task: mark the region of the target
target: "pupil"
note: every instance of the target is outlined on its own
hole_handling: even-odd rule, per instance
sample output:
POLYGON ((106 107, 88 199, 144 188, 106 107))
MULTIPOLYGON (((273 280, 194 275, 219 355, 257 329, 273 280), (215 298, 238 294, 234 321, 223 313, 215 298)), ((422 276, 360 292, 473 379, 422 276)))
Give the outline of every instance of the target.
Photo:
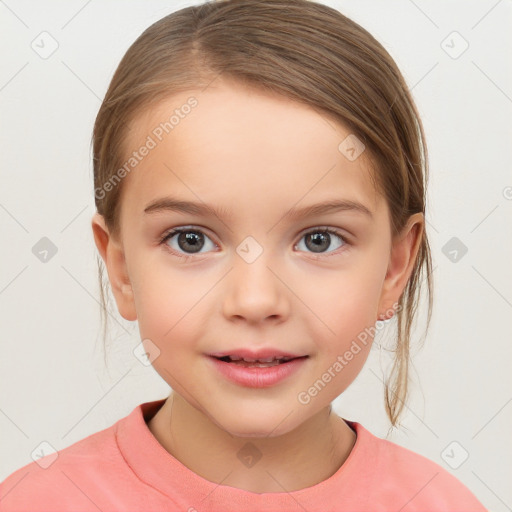
POLYGON ((328 233, 316 233, 309 235, 306 240, 311 239, 312 243, 311 247, 306 241, 308 248, 315 252, 321 252, 329 247, 330 237, 328 233))
POLYGON ((191 252, 196 252, 200 251, 204 243, 203 238, 201 234, 196 232, 188 232, 184 233, 180 233, 178 237, 178 243, 181 249, 186 250, 191 248, 191 252), (188 245, 191 247, 184 247, 188 245))

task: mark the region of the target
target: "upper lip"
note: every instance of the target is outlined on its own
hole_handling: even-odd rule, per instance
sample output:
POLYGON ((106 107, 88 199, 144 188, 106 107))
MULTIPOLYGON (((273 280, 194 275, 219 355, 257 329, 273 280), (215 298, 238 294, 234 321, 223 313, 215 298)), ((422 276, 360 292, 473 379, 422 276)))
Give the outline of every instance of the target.
POLYGON ((305 357, 308 355, 300 354, 296 354, 289 352, 285 352, 277 349, 269 348, 261 349, 256 351, 245 348, 239 348, 226 351, 211 353, 207 355, 218 358, 228 356, 237 356, 246 359, 252 359, 256 360, 260 359, 279 358, 289 358, 291 359, 301 357, 305 357))

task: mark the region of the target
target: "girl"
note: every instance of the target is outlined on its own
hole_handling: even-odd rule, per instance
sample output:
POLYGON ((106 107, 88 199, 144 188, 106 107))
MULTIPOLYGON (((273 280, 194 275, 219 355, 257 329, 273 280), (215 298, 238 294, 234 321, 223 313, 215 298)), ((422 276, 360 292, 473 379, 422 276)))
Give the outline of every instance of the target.
POLYGON ((167 399, 143 403, 112 426, 14 472, 1 484, 0 510, 205 511, 250 510, 364 511, 377 510, 481 511, 485 509, 465 486, 435 462, 373 435, 360 424, 334 415, 330 403, 348 388, 364 366, 378 326, 396 315, 397 333, 395 359, 384 399, 391 424, 396 426, 407 396, 409 338, 422 283, 427 286, 431 313, 431 255, 425 229, 426 151, 422 126, 404 80, 390 56, 368 32, 332 8, 308 0, 224 0, 186 8, 161 19, 142 34, 123 57, 99 110, 94 129, 94 183, 97 212, 92 219, 92 229, 121 316, 138 323, 143 347, 137 356, 151 364, 173 391, 167 399))

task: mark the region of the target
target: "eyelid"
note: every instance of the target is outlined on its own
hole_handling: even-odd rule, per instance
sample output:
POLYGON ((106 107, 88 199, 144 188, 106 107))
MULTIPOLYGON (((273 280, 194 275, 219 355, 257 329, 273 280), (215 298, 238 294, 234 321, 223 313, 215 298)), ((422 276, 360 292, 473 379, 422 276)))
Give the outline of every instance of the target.
POLYGON ((187 263, 189 259, 200 262, 209 251, 206 253, 198 252, 200 253, 184 253, 171 248, 166 242, 178 234, 185 232, 191 232, 193 231, 202 233, 211 240, 214 245, 218 248, 219 246, 209 234, 207 228, 196 226, 186 226, 180 225, 166 230, 163 235, 159 236, 158 241, 158 246, 164 246, 164 250, 168 251, 172 255, 180 259, 182 263, 187 263))
MULTIPOLYGON (((342 240, 343 244, 340 248, 323 253, 318 253, 303 251, 298 251, 312 256, 316 259, 322 259, 338 255, 348 249, 344 246, 352 246, 351 236, 346 235, 344 230, 329 226, 316 225, 305 229, 299 233, 299 237, 293 248, 295 249, 306 235, 313 233, 327 233, 336 236, 342 240)), ((208 234, 209 230, 205 227, 193 225, 179 225, 168 229, 159 238, 159 245, 165 245, 167 250, 173 255, 185 260, 191 259, 198 260, 212 250, 205 253, 182 253, 171 248, 166 242, 174 236, 183 232, 192 231, 200 232, 209 238, 218 249, 219 246, 212 237, 208 234)))
MULTIPOLYGON (((316 225, 309 228, 306 228, 299 233, 300 237, 299 240, 304 236, 313 232, 328 232, 340 237, 347 243, 351 243, 351 233, 347 237, 346 231, 339 228, 333 227, 326 225, 316 225)), ((176 234, 182 231, 190 230, 191 231, 199 231, 206 235, 213 241, 212 236, 208 234, 209 230, 203 226, 193 225, 181 225, 167 229, 158 239, 161 244, 166 238, 172 234, 176 234)))
POLYGON ((347 235, 345 230, 338 228, 325 225, 318 225, 307 229, 301 232, 301 237, 308 234, 312 233, 321 232, 327 232, 334 235, 338 236, 342 239, 347 243, 350 243, 351 235, 347 235))
POLYGON ((322 226, 318 225, 301 232, 298 242, 294 245, 294 249, 298 246, 302 239, 307 235, 313 233, 327 233, 335 236, 342 240, 342 246, 331 251, 316 253, 314 252, 298 251, 305 254, 308 258, 316 260, 325 260, 326 258, 338 256, 342 254, 353 245, 349 237, 347 237, 341 229, 328 226, 322 226))
POLYGON ((158 237, 159 242, 162 243, 168 237, 173 234, 177 234, 184 231, 195 231, 200 232, 207 236, 217 245, 219 245, 214 241, 214 237, 209 234, 210 233, 208 229, 202 226, 190 225, 180 225, 175 227, 167 229, 163 234, 158 237))

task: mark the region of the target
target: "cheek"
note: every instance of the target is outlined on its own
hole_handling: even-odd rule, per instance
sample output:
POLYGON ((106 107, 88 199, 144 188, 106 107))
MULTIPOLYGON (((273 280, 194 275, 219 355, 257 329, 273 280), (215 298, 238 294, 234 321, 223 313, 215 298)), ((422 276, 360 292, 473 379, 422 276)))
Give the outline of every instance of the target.
POLYGON ((354 329, 361 328, 374 324, 377 319, 378 307, 384 276, 384 270, 375 266, 365 265, 360 265, 359 268, 352 267, 341 270, 337 273, 332 273, 319 280, 311 280, 310 284, 314 282, 314 286, 308 286, 303 292, 307 298, 307 305, 317 317, 323 321, 323 331, 332 335, 344 337, 355 334, 354 329))
POLYGON ((324 366, 328 368, 337 361, 343 366, 343 380, 350 381, 359 373, 369 353, 372 343, 375 323, 377 319, 380 294, 385 273, 382 262, 375 259, 371 261, 360 261, 357 266, 352 266, 324 279, 309 281, 317 283, 303 291, 307 298, 307 305, 314 314, 310 327, 310 336, 315 342, 324 366))
POLYGON ((134 293, 135 308, 137 312, 140 334, 142 338, 149 338, 158 346, 162 354, 169 352, 171 347, 175 356, 179 357, 180 348, 187 348, 196 339, 204 323, 204 308, 207 302, 203 300, 213 284, 207 280, 195 279, 188 273, 174 270, 161 261, 154 261, 150 264, 146 263, 138 273, 135 280, 134 293), (179 339, 179 343, 174 342, 179 339))
POLYGON ((184 290, 179 288, 180 283, 173 279, 173 274, 162 269, 162 264, 152 259, 144 259, 140 257, 132 259, 132 268, 131 277, 135 306, 137 313, 138 321, 141 332, 146 337, 160 335, 172 327, 176 321, 177 311, 180 301, 175 290, 180 289, 180 298, 184 290))

